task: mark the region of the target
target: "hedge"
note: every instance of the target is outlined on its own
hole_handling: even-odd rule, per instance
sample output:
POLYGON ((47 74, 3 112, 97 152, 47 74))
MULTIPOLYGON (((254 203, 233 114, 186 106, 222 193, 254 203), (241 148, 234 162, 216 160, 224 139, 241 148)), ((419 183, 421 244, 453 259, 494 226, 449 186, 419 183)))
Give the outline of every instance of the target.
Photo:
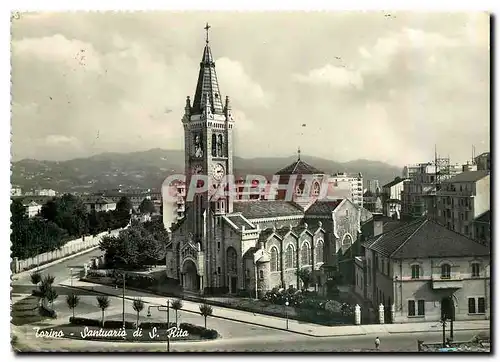
MULTIPOLYGON (((101 320, 95 319, 84 318, 76 317, 70 317, 69 322, 74 325, 92 326, 99 327, 101 326, 101 320)), ((109 320, 104 320, 104 328, 123 328, 123 321, 109 320)), ((135 323, 129 321, 125 321, 125 329, 135 329, 135 323)))
POLYGON ((44 317, 46 317, 53 318, 53 319, 57 318, 57 314, 54 310, 40 306, 39 309, 39 314, 44 317))
POLYGON ((158 329, 169 329, 176 326, 175 322, 170 322, 169 321, 168 326, 166 322, 143 322, 141 323, 140 323, 139 327, 145 329, 151 329, 154 327, 156 327, 158 329))
POLYGON ((191 324, 187 323, 180 323, 179 328, 186 331, 190 334, 193 334, 200 335, 202 339, 215 339, 218 337, 218 333, 216 330, 204 328, 204 327, 191 324))

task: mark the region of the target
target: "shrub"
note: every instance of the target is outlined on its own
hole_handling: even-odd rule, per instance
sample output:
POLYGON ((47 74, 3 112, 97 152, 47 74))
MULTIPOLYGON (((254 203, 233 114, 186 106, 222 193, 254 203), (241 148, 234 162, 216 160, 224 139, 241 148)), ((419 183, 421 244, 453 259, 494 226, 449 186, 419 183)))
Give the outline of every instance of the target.
POLYGON ((106 270, 95 269, 93 270, 89 270, 87 274, 88 277, 100 278, 109 276, 109 272, 106 270))
POLYGON ((79 317, 70 317, 69 319, 69 323, 73 325, 84 326, 93 326, 97 327, 101 326, 101 321, 96 319, 83 318, 79 317))
MULTIPOLYGON (((104 322, 104 328, 109 328, 118 329, 123 327, 123 321, 109 320, 105 321, 104 322)), ((125 321, 125 328, 128 329, 134 329, 136 324, 130 321, 125 321)))
POLYGON ((187 323, 181 323, 179 327, 181 329, 186 331, 190 334, 197 335, 201 336, 201 338, 206 339, 214 339, 218 337, 218 332, 215 330, 211 329, 207 329, 201 326, 199 326, 187 323))
POLYGON ((173 322, 169 322, 167 326, 167 323, 165 322, 144 322, 140 323, 139 327, 145 329, 151 329, 154 327, 156 327, 158 329, 169 329, 176 326, 177 325, 173 322))
POLYGON ((57 314, 54 310, 41 306, 39 308, 39 314, 44 317, 46 317, 53 318, 53 319, 57 318, 57 314))

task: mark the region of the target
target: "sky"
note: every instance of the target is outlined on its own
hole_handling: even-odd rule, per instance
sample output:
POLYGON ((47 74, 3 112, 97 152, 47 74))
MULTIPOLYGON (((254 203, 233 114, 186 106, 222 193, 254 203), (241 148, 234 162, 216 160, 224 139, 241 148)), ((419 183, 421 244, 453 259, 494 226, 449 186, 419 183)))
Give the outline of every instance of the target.
POLYGON ((440 156, 450 156, 453 163, 471 160, 473 144, 477 154, 490 149, 490 103, 489 16, 483 13, 372 12, 285 12, 263 13, 237 12, 121 12, 23 13, 12 21, 11 63, 12 93, 12 160, 30 158, 50 160, 63 160, 108 152, 132 152, 154 148, 183 149, 182 119, 186 96, 193 98, 205 40, 205 22, 210 23, 210 43, 222 96, 230 96, 235 120, 235 155, 243 157, 290 156, 300 147, 303 154, 344 162, 359 159, 376 160, 399 166, 433 160, 435 144, 440 156))

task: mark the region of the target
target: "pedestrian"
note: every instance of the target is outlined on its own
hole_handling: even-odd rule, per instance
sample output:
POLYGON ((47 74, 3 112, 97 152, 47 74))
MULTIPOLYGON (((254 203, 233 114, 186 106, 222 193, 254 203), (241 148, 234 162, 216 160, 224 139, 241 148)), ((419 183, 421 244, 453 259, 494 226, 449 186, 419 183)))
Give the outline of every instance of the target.
POLYGON ((378 336, 377 336, 375 340, 375 347, 378 352, 380 345, 380 340, 378 336))

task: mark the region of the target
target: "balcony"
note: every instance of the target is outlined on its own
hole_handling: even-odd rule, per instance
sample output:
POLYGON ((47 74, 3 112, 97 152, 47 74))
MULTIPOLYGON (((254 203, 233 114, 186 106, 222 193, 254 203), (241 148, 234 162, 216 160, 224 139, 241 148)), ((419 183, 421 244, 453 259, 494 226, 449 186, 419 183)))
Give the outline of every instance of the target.
POLYGON ((432 275, 432 287, 434 290, 441 289, 459 289, 463 287, 463 277, 459 271, 457 271, 458 267, 452 267, 446 271, 447 270, 443 271, 441 267, 434 267, 432 275))

